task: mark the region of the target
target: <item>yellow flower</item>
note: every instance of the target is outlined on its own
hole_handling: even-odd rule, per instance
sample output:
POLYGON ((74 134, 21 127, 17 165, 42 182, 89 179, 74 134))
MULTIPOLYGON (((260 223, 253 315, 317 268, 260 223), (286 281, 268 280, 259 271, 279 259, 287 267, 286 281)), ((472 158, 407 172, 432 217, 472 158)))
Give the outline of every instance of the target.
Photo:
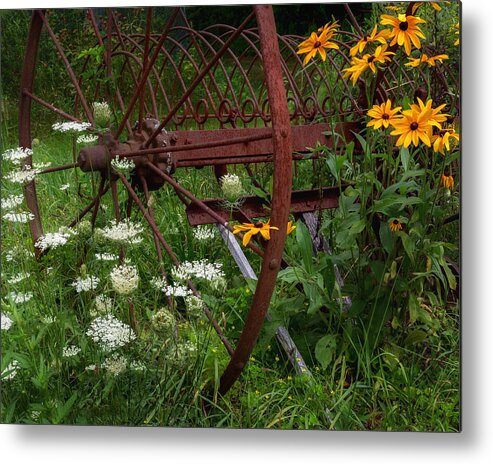
MULTIPOLYGON (((455 35, 459 35, 460 37, 460 28, 459 23, 456 23, 456 26, 455 24, 454 29, 456 29, 455 35)), ((458 46, 460 43, 460 38, 457 38, 455 42, 454 41, 454 46, 458 46)))
POLYGON ((389 223, 389 227, 392 233, 393 231, 394 233, 400 230, 402 230, 402 225, 399 219, 393 218, 395 219, 390 220, 389 223))
POLYGON ((373 126, 373 130, 377 130, 382 127, 387 128, 392 125, 398 120, 395 116, 401 109, 401 107, 397 107, 391 110, 391 101, 387 100, 386 102, 379 105, 375 105, 368 111, 367 115, 374 119, 368 122, 367 126, 373 126))
POLYGON ((418 58, 409 58, 409 62, 405 64, 407 65, 406 66, 416 67, 420 65, 422 63, 427 63, 429 67, 436 66, 436 62, 438 61, 443 64, 443 60, 448 59, 448 55, 444 54, 437 55, 435 56, 429 57, 424 53, 418 58))
POLYGON ((367 44, 375 42, 379 42, 382 44, 386 44, 388 39, 390 35, 390 31, 387 29, 377 32, 377 25, 375 25, 370 35, 366 35, 361 38, 350 50, 350 56, 354 56, 358 53, 362 53, 364 50, 367 44))
POLYGON ((373 55, 366 54, 361 58, 354 56, 351 62, 352 66, 343 70, 345 77, 351 76, 352 83, 355 85, 357 80, 362 73, 370 68, 375 75, 377 70, 375 63, 385 63, 386 61, 390 61, 390 55, 393 55, 395 53, 386 51, 388 47, 386 44, 377 47, 373 55))
POLYGON ((442 175, 441 184, 444 188, 446 188, 450 190, 453 190, 454 188, 454 180, 452 176, 442 175))
POLYGON ((270 230, 280 230, 276 227, 269 225, 269 220, 267 223, 263 223, 260 221, 254 224, 252 223, 244 223, 241 225, 234 225, 233 235, 242 232, 246 232, 243 237, 243 241, 242 242, 244 246, 247 246, 253 236, 260 233, 262 237, 266 240, 270 240, 270 230))
POLYGON ((407 148, 412 142, 414 146, 418 146, 420 140, 429 147, 431 146, 430 133, 431 135, 431 127, 430 120, 431 110, 421 111, 412 105, 411 109, 402 112, 402 117, 397 120, 393 125, 395 129, 391 133, 391 135, 400 135, 395 145, 399 146, 403 145, 407 148))
POLYGON ((439 152, 444 156, 444 150, 450 151, 450 140, 452 139, 459 140, 459 134, 457 134, 453 128, 448 129, 444 129, 433 135, 431 140, 433 147, 434 152, 439 152))
POLYGON ((446 121, 449 115, 440 113, 442 109, 447 105, 443 104, 436 108, 432 108, 433 101, 430 99, 428 99, 425 105, 419 97, 417 99, 418 104, 412 104, 410 109, 415 109, 420 112, 429 113, 429 122, 431 126, 435 126, 441 129, 441 123, 446 121))
POLYGON ((288 235, 296 229, 296 226, 292 224, 292 221, 289 221, 287 224, 287 235, 288 235))
MULTIPOLYGON (((442 8, 437 2, 426 2, 427 3, 431 4, 432 8, 439 12, 443 9, 442 8)), ((416 2, 413 6, 412 10, 412 14, 414 15, 417 9, 422 6, 425 2, 421 2, 416 2)), ((447 1, 443 3, 449 3, 451 2, 447 1)))
POLYGON ((323 61, 327 60, 326 59, 326 49, 337 49, 340 47, 333 42, 329 40, 332 36, 334 32, 328 28, 323 27, 319 36, 315 31, 311 33, 310 37, 298 45, 299 51, 298 49, 297 54, 306 54, 306 55, 303 61, 303 65, 307 64, 311 58, 316 56, 317 52, 319 53, 323 61))
POLYGON ((336 21, 332 23, 330 22, 326 23, 326 24, 318 29, 317 32, 321 33, 322 32, 326 31, 327 33, 327 38, 330 39, 337 31, 339 27, 338 21, 336 21))
POLYGON ((411 42, 417 49, 421 48, 420 38, 425 39, 425 37, 418 24, 427 22, 418 17, 402 14, 398 14, 398 18, 388 15, 381 15, 381 24, 393 26, 389 37, 394 39, 390 42, 391 47, 397 43, 400 46, 404 46, 407 55, 410 55, 411 51, 411 42))

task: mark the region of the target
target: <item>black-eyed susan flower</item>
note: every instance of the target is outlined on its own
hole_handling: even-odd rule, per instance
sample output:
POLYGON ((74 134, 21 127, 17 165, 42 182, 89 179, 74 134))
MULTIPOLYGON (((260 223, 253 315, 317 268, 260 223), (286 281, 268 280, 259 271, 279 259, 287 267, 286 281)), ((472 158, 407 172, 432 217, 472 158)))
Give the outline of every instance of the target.
POLYGON ((318 35, 316 32, 312 32, 309 38, 299 44, 297 54, 306 54, 302 64, 305 65, 309 62, 311 58, 315 57, 318 52, 324 62, 326 59, 326 49, 337 49, 340 47, 332 41, 328 40, 332 37, 333 33, 329 28, 323 28, 322 32, 318 35))
POLYGON ((242 242, 244 246, 247 246, 252 237, 260 233, 262 237, 266 240, 270 240, 270 230, 280 230, 276 227, 270 226, 269 221, 266 223, 259 221, 254 224, 252 223, 243 223, 240 225, 234 225, 233 229, 233 235, 244 231, 244 234, 242 242))
POLYGON ((378 42, 382 44, 386 44, 387 40, 390 36, 390 31, 387 29, 382 30, 377 32, 377 25, 375 25, 371 33, 371 34, 363 36, 350 50, 350 56, 354 56, 358 53, 362 53, 365 49, 367 44, 375 42, 378 42))
POLYGON ((457 134, 453 128, 448 128, 446 129, 442 129, 432 136, 431 142, 432 142, 434 152, 438 152, 444 155, 445 149, 450 152, 450 141, 454 140, 458 141, 460 137, 458 133, 457 134))
POLYGON ((447 104, 443 104, 435 108, 432 107, 433 103, 432 99, 428 99, 424 105, 423 101, 417 96, 417 104, 415 103, 411 105, 411 108, 424 113, 429 114, 429 121, 431 126, 435 126, 441 129, 441 123, 446 121, 449 115, 447 114, 442 114, 441 111, 447 104))
POLYGON ((318 33, 321 33, 325 31, 327 32, 327 38, 330 39, 337 31, 339 27, 338 21, 333 21, 335 22, 329 22, 324 25, 317 30, 318 33))
POLYGON ((442 175, 441 181, 441 185, 445 188, 451 190, 455 189, 454 188, 454 180, 453 176, 442 175))
POLYGON ((409 58, 409 62, 405 64, 405 66, 418 67, 420 64, 425 63, 430 67, 435 67, 437 61, 441 63, 445 60, 449 58, 449 56, 445 54, 441 54, 429 57, 424 52, 421 57, 415 58, 409 58))
POLYGON ((391 107, 391 101, 387 99, 387 101, 379 105, 374 105, 366 114, 372 118, 368 123, 367 126, 373 127, 374 130, 378 130, 382 127, 387 128, 392 125, 396 122, 398 118, 396 116, 402 108, 400 107, 395 107, 393 110, 391 107))
MULTIPOLYGON (((456 23, 454 27, 455 31, 454 35, 459 35, 460 37, 460 29, 459 23, 456 23)), ((460 38, 457 38, 454 43, 454 46, 458 46, 460 43, 460 38)))
POLYGON ((351 76, 352 83, 354 85, 361 74, 369 68, 375 75, 377 71, 376 63, 384 63, 391 60, 390 56, 395 53, 387 51, 387 44, 378 46, 373 54, 366 54, 361 58, 353 57, 351 62, 352 66, 342 70, 346 77, 351 76))
POLYGON ((399 219, 395 218, 393 219, 391 219, 388 224, 389 224, 390 231, 394 233, 398 231, 402 230, 402 224, 399 219))
POLYGON ((287 224, 287 235, 288 235, 296 229, 296 226, 292 224, 292 221, 289 221, 287 224))
POLYGON ((421 111, 414 107, 410 109, 402 112, 402 117, 392 124, 395 129, 391 133, 391 135, 400 135, 396 143, 397 146, 403 146, 407 148, 412 142, 414 146, 418 146, 420 140, 429 147, 431 146, 431 139, 430 139, 432 127, 430 123, 430 111, 421 111))
POLYGON ((417 49, 421 49, 421 44, 420 39, 426 39, 418 24, 427 22, 419 17, 402 14, 398 14, 398 18, 388 15, 381 15, 381 25, 388 25, 394 27, 390 32, 389 37, 394 39, 390 43, 391 47, 397 43, 400 46, 404 46, 405 51, 408 56, 411 52, 411 42, 417 49))

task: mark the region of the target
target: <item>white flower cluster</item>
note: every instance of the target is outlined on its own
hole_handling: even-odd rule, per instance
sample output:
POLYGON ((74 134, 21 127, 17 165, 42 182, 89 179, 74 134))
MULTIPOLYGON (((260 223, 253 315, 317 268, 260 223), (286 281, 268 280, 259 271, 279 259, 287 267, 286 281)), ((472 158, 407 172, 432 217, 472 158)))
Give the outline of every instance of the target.
POLYGON ((35 246, 43 251, 50 248, 54 249, 66 244, 69 238, 75 235, 75 231, 66 227, 62 227, 56 232, 48 233, 41 237, 36 241, 35 246))
POLYGON ((100 294, 102 295, 97 295, 95 301, 95 305, 96 313, 103 314, 110 312, 113 306, 113 300, 108 296, 104 295, 100 294))
POLYGON ((111 375, 117 376, 126 370, 127 366, 127 361, 125 357, 116 353, 114 353, 111 357, 107 358, 101 365, 101 367, 106 369, 111 375))
POLYGON ((21 161, 27 157, 32 156, 33 152, 32 149, 20 147, 8 150, 2 154, 2 159, 10 161, 15 165, 20 165, 21 161))
POLYGON ((11 262, 17 260, 22 260, 26 258, 31 258, 35 256, 33 252, 28 250, 24 247, 20 246, 14 246, 12 249, 5 252, 5 258, 7 262, 11 262))
POLYGON ((240 178, 235 174, 226 174, 220 178, 221 188, 226 199, 231 202, 236 202, 243 193, 243 187, 240 178))
POLYGON ((79 293, 96 289, 99 283, 99 278, 95 276, 88 276, 84 278, 80 277, 78 277, 71 285, 76 289, 77 293, 79 293))
POLYGON ((132 223, 129 219, 123 220, 118 224, 115 219, 111 222, 111 226, 105 228, 101 230, 101 234, 107 239, 122 243, 129 244, 135 244, 140 243, 143 239, 139 236, 143 231, 143 227, 137 223, 132 223))
POLYGON ((187 363, 190 358, 196 353, 196 346, 188 340, 177 343, 169 352, 167 356, 169 361, 174 365, 178 366, 182 366, 187 363))
POLYGON ((24 197, 21 193, 20 195, 11 195, 6 198, 2 198, 1 201, 1 205, 2 209, 9 210, 11 210, 23 203, 24 197))
POLYGON ((53 323, 56 322, 56 317, 54 316, 43 316, 41 319, 41 320, 44 324, 48 324, 48 325, 53 323))
POLYGON ((39 174, 40 170, 33 168, 29 165, 25 165, 22 169, 8 173, 5 177, 8 180, 13 183, 16 183, 24 185, 34 180, 37 174, 39 174))
POLYGON ((161 290, 165 293, 166 296, 182 297, 186 297, 191 295, 193 294, 191 290, 186 286, 178 284, 175 283, 175 284, 163 286, 161 290))
POLYGON ((110 351, 126 345, 136 338, 136 336, 130 326, 118 320, 112 314, 95 318, 90 325, 86 333, 93 341, 97 343, 106 351, 110 351))
POLYGON ((102 261, 115 261, 119 259, 119 258, 117 255, 109 253, 96 253, 95 256, 96 259, 102 261))
POLYGON ((16 304, 21 304, 27 302, 33 298, 33 293, 31 292, 23 292, 25 293, 12 291, 8 295, 11 300, 16 304))
POLYGON ((202 260, 188 261, 183 262, 179 267, 172 269, 172 274, 175 279, 184 281, 193 277, 212 281, 220 278, 224 278, 224 273, 222 270, 222 263, 213 263, 206 259, 200 259, 202 260))
POLYGON ((138 271, 135 265, 124 264, 114 267, 110 274, 111 283, 113 287, 116 292, 122 295, 127 295, 138 289, 139 279, 138 271))
POLYGON ((64 185, 60 186, 59 190, 63 191, 67 190, 70 186, 70 184, 68 183, 66 184, 62 184, 64 185))
POLYGON ((109 123, 111 118, 111 111, 110 107, 108 103, 104 101, 100 102, 93 102, 93 112, 95 121, 97 125, 106 127, 109 123))
POLYGON ((0 311, 0 322, 1 330, 5 330, 5 331, 9 330, 13 323, 12 319, 11 319, 7 313, 1 313, 0 311))
POLYGON ((88 144, 96 142, 98 140, 98 136, 96 135, 86 134, 84 135, 78 136, 77 141, 78 144, 88 144))
POLYGON ((130 364, 129 368, 134 371, 143 371, 147 369, 145 365, 145 364, 140 361, 132 361, 130 364))
POLYGON ((204 314, 204 304, 201 299, 194 295, 191 295, 185 298, 186 311, 188 315, 193 318, 201 318, 204 314))
POLYGON ((3 214, 3 218, 10 222, 17 223, 26 223, 34 219, 34 215, 30 212, 19 212, 15 213, 13 212, 9 212, 4 215, 3 214))
POLYGON ((19 283, 29 277, 30 277, 30 274, 26 272, 21 272, 17 274, 16 274, 6 280, 10 284, 15 284, 19 283))
POLYGON ((76 356, 77 354, 81 352, 81 348, 75 345, 64 346, 62 353, 62 356, 67 358, 76 356))
POLYGON ((135 168, 135 164, 131 159, 118 157, 117 155, 114 159, 111 160, 111 165, 116 171, 121 173, 122 174, 126 174, 133 170, 135 168))
POLYGON ((16 360, 12 360, 1 373, 0 378, 3 380, 8 380, 13 379, 16 375, 20 367, 18 361, 16 360))
POLYGON ((41 171, 51 166, 52 163, 50 162, 34 162, 33 164, 33 168, 36 170, 41 171))
POLYGON ((51 126, 53 130, 64 133, 67 132, 82 132, 86 130, 90 127, 91 127, 91 124, 87 122, 83 122, 79 123, 80 122, 68 121, 70 122, 56 123, 51 126))
POLYGON ((162 332, 166 334, 170 334, 175 329, 176 325, 176 320, 172 312, 166 308, 162 308, 155 312, 151 318, 151 323, 153 327, 156 331, 162 332))
POLYGON ((200 241, 206 241, 214 238, 216 234, 214 229, 211 228, 207 226, 198 226, 194 229, 193 234, 196 239, 200 241))

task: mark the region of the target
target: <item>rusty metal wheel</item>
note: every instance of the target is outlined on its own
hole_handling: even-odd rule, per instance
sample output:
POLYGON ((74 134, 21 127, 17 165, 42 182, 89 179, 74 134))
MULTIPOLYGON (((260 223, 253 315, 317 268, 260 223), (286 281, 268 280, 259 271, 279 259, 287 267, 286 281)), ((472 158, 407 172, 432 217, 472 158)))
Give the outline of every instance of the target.
MULTIPOLYGON (((93 10, 87 11, 87 17, 93 28, 97 44, 104 50, 99 68, 113 86, 102 90, 98 84, 90 98, 84 90, 88 89, 82 72, 77 74, 70 62, 61 40, 50 23, 49 12, 40 10, 33 11, 21 82, 21 93, 19 117, 19 143, 21 147, 32 148, 32 103, 37 103, 66 120, 76 122, 87 121, 98 135, 98 145, 82 149, 69 163, 45 169, 40 175, 66 170, 80 170, 89 174, 99 173, 100 181, 95 195, 73 220, 67 225, 72 227, 91 211, 93 226, 97 217, 101 198, 107 191, 111 192, 117 222, 121 219, 116 183, 121 182, 128 192, 129 206, 135 204, 152 230, 159 262, 164 251, 176 266, 181 264, 155 223, 152 208, 140 200, 136 189, 143 191, 148 201, 149 192, 167 183, 173 187, 181 200, 197 207, 228 229, 232 228, 219 214, 178 183, 172 176, 180 161, 172 155, 205 149, 220 151, 221 147, 243 146, 256 141, 271 143, 270 156, 274 164, 274 182, 272 200, 271 224, 285 231, 287 226, 291 194, 291 169, 292 143, 287 99, 283 81, 280 56, 272 8, 268 6, 255 6, 252 12, 235 31, 227 31, 219 38, 221 45, 209 51, 209 56, 200 56, 201 66, 192 82, 185 83, 182 78, 183 92, 174 102, 167 98, 156 65, 174 64, 164 46, 166 40, 173 41, 175 48, 184 48, 172 36, 173 25, 182 10, 175 8, 171 13, 163 32, 159 36, 151 32, 152 10, 147 9, 146 33, 137 38, 122 34, 115 13, 108 9, 105 19, 96 16, 93 10), (165 133, 164 129, 173 123, 178 127, 181 110, 191 104, 190 95, 217 68, 219 60, 256 17, 271 127, 258 133, 231 137, 231 133, 218 131, 217 137, 198 134, 193 140, 165 133), (75 93, 75 102, 72 112, 58 108, 34 91, 36 63, 42 30, 48 34, 62 60, 75 93), (112 132, 98 133, 96 129, 91 103, 97 100, 99 92, 104 93, 117 104, 119 117, 118 126, 112 132), (116 155, 132 159, 136 166, 130 183, 123 175, 111 171, 110 162, 116 155), (118 55, 125 57, 123 63, 118 71, 121 76, 122 68, 132 75, 135 85, 130 95, 122 87, 122 81, 115 77, 115 62, 118 55), (164 117, 158 117, 160 98, 162 104, 167 110, 164 117), (136 124, 131 127, 129 119, 138 114, 136 124), (105 34, 99 31, 100 23, 106 27, 105 34)), ((250 248, 263 257, 259 280, 242 334, 235 349, 228 341, 210 312, 205 307, 205 312, 231 356, 231 360, 221 379, 220 393, 225 394, 243 370, 259 334, 271 298, 282 257, 286 234, 274 234, 263 250, 252 244, 250 248)), ((35 217, 30 224, 32 238, 35 245, 43 235, 40 201, 34 181, 25 186, 25 195, 28 207, 35 217)), ((233 104, 225 97, 215 116, 218 121, 229 121, 233 104)), ((209 102, 202 98, 191 112, 207 117, 209 102)), ((198 157, 181 162, 185 166, 199 166, 208 165, 198 157)), ((240 106, 245 113, 247 106, 259 109, 253 101, 245 102, 240 106)), ((195 294, 199 295, 193 283, 189 281, 188 285, 195 294)), ((87 59, 82 70, 95 65, 87 59)), ((32 166, 32 157, 28 157, 24 163, 32 166)), ((229 163, 224 157, 219 164, 223 165, 229 163)), ((41 256, 41 250, 37 246, 36 255, 41 256)), ((188 29, 182 25, 174 30, 188 29)), ((199 40, 192 35, 190 40, 199 40)))

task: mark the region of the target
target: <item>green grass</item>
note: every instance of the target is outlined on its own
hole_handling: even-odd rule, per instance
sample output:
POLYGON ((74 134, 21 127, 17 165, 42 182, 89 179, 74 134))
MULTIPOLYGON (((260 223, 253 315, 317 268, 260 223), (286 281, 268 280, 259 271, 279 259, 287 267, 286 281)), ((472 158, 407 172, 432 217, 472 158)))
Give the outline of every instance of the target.
MULTIPOLYGON (((313 374, 312 380, 297 377, 269 329, 264 332, 242 377, 224 399, 217 396, 219 377, 228 360, 227 353, 205 319, 186 317, 181 300, 174 311, 178 322, 177 338, 193 342, 197 351, 181 363, 163 355, 171 336, 164 336, 153 328, 151 317, 164 303, 164 297, 148 283, 159 273, 151 235, 147 228, 141 244, 127 247, 127 257, 139 268, 140 288, 132 297, 140 327, 138 339, 119 351, 129 362, 139 362, 144 370, 127 369, 116 377, 104 369, 85 370, 91 364, 101 364, 108 355, 102 352, 85 333, 90 322, 96 294, 105 293, 115 299, 114 316, 129 323, 129 300, 112 292, 108 276, 113 264, 97 261, 94 257, 96 252, 118 253, 118 246, 81 236, 75 238, 69 244, 50 252, 39 263, 24 253, 32 249, 27 225, 2 221, 2 313, 7 313, 13 321, 12 328, 2 331, 2 371, 15 358, 20 366, 15 377, 2 382, 1 421, 8 423, 95 424, 158 426, 308 429, 458 431, 459 427, 459 342, 458 309, 454 306, 433 309, 438 326, 422 341, 404 346, 398 330, 372 353, 364 343, 353 340, 357 355, 345 345, 325 370, 317 362, 309 344, 303 344, 303 326, 297 326, 295 336, 313 374), (70 284, 81 272, 97 275, 101 281, 97 291, 77 294, 70 284), (33 298, 24 304, 15 304, 9 296, 10 291, 33 292, 33 298), (78 345, 82 350, 74 358, 63 358, 62 349, 69 345, 78 345), (20 272, 30 272, 30 278, 11 285, 7 279, 20 272), (7 261, 7 251, 18 250, 14 261, 7 261)), ((226 291, 213 291, 206 285, 198 283, 205 299, 228 336, 236 342, 249 306, 251 292, 218 236, 210 243, 198 243, 186 221, 184 210, 170 188, 154 192, 157 223, 181 260, 205 258, 223 263, 228 282, 226 291)), ((37 183, 45 231, 55 231, 75 215, 87 201, 78 197, 74 172, 67 171, 45 175, 37 183), (68 190, 60 192, 59 187, 66 183, 72 184, 68 190)), ((49 135, 34 148, 37 161, 70 162, 71 144, 67 137, 49 135)), ((178 176, 184 185, 203 197, 221 195, 210 169, 182 171, 178 176)), ((108 194, 96 225, 101 228, 114 216, 108 194)), ((90 196, 92 189, 90 174, 79 173, 82 192, 90 196)), ((3 179, 2 198, 20 191, 3 179)), ((125 206, 123 191, 119 191, 122 210, 125 206)), ((3 162, 3 173, 12 168, 3 162)), ((134 209, 134 220, 140 220, 134 209)))

